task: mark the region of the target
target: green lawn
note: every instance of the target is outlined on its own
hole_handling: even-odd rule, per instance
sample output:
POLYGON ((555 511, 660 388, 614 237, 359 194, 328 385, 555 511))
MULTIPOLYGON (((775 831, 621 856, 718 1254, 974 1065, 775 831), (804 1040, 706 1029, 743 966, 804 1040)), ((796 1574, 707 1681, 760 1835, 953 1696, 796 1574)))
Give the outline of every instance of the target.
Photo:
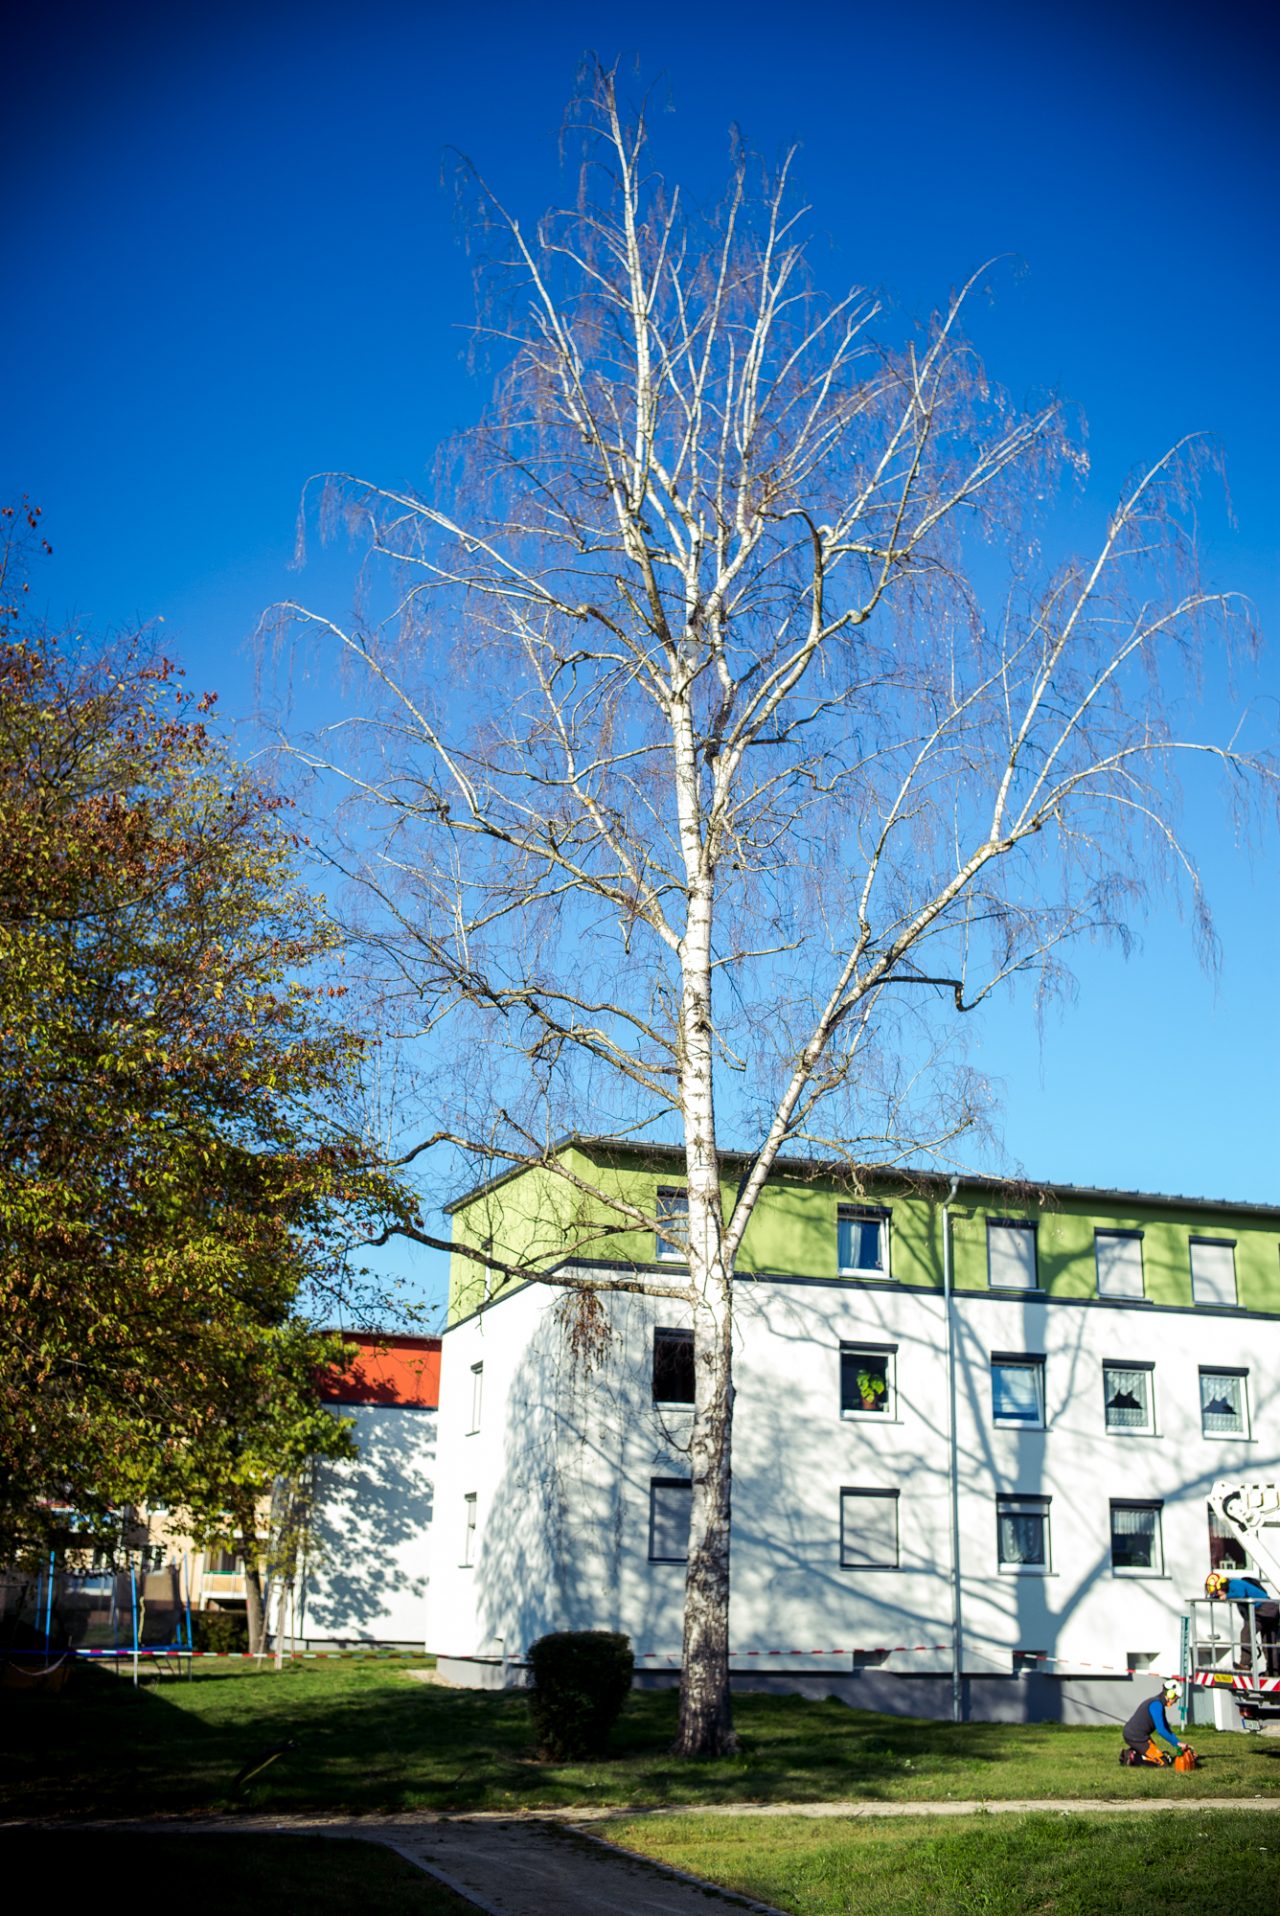
POLYGON ((610 1840, 801 1916, 845 1916, 851 1911, 887 1916, 1142 1916, 1159 1911, 1200 1916, 1280 1908, 1280 1815, 1243 1809, 1173 1817, 1047 1813, 874 1820, 683 1816, 608 1825, 610 1840))
POLYGON ((24 1830, 0 1832, 0 1866, 8 1883, 44 1884, 58 1906, 90 1910, 119 1903, 145 1909, 158 1903, 181 1911, 183 1916, 227 1916, 237 1911, 286 1910, 293 1916, 347 1916, 352 1909, 366 1906, 388 1916, 474 1916, 474 1907, 378 1843, 303 1836, 196 1835, 24 1830))
POLYGON ((807 1801, 1115 1797, 1280 1794, 1280 1739, 1195 1732, 1205 1765, 1191 1776, 1118 1767, 1119 1728, 964 1726, 869 1715, 835 1703, 742 1694, 734 1703, 743 1750, 734 1758, 692 1765, 669 1756, 677 1702, 673 1692, 633 1692, 614 1735, 614 1759, 603 1763, 545 1764, 536 1759, 521 1695, 453 1691, 413 1682, 396 1663, 334 1662, 272 1669, 230 1665, 151 1683, 139 1689, 98 1669, 79 1669, 61 1697, 10 1691, 0 1694, 0 1813, 12 1816, 122 1814, 228 1809, 337 1809, 358 1813, 414 1808, 447 1809, 807 1801), (294 1745, 237 1795, 236 1775, 286 1740, 294 1745))

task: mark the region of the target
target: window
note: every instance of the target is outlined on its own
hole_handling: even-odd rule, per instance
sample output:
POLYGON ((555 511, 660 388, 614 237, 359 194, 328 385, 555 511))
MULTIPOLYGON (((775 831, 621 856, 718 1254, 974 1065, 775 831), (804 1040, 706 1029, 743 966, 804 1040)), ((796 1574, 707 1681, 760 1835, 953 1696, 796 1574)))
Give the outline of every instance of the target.
POLYGON ((880 1568, 897 1568, 899 1564, 898 1491, 841 1489, 841 1530, 840 1567, 857 1569, 880 1568))
POLYGON ((1225 1521, 1211 1504, 1207 1506, 1210 1568, 1217 1570, 1235 1570, 1251 1574, 1255 1567, 1237 1531, 1225 1521))
POLYGON ((993 1353, 991 1359, 993 1420, 996 1424, 1026 1428, 1042 1428, 1044 1424, 1044 1361, 1042 1357, 993 1353))
POLYGON ((687 1261, 688 1194, 684 1188, 659 1187, 656 1196, 656 1207, 659 1227, 656 1240, 657 1255, 660 1260, 687 1261), (676 1226, 679 1236, 667 1238, 663 1226, 676 1226))
POLYGON ((464 1496, 464 1533, 463 1540, 462 1567, 473 1567, 475 1562, 475 1546, 477 1526, 477 1493, 469 1493, 464 1496))
POLYGON ((650 1483, 649 1561, 662 1563, 685 1564, 688 1558, 688 1540, 692 1502, 692 1485, 689 1479, 652 1479, 650 1483))
POLYGON ((840 1275, 866 1275, 883 1278, 889 1275, 888 1241, 890 1212, 885 1208, 840 1206, 837 1218, 837 1248, 838 1268, 840 1275))
POLYGON ((1036 1249, 1036 1225, 1027 1221, 1008 1219, 988 1220, 987 1235, 988 1241, 989 1287, 1002 1289, 1033 1290, 1038 1288, 1036 1249))
POLYGON ((1153 1365, 1146 1363, 1103 1363, 1103 1378, 1105 1421, 1107 1430, 1154 1434, 1153 1384, 1153 1365))
POLYGON ((1006 1496, 997 1498, 998 1563, 1002 1570, 1047 1573, 1050 1568, 1049 1498, 1041 1496, 1006 1496))
POLYGON ((1095 1248, 1098 1296, 1142 1299, 1145 1295, 1142 1246, 1144 1236, 1140 1231, 1095 1231, 1095 1248))
POLYGON ((1122 1575, 1162 1576, 1164 1572, 1159 1503, 1133 1504, 1112 1501, 1111 1506, 1111 1554, 1113 1572, 1122 1575))
POLYGON ((840 1383, 842 1416, 877 1415, 893 1419, 896 1415, 895 1362, 897 1346, 842 1344, 840 1352, 840 1383))
POLYGON ((1193 1300, 1199 1304, 1235 1306, 1237 1301, 1234 1254, 1235 1240, 1192 1237, 1189 1244, 1193 1300))
POLYGON ((1247 1371, 1201 1369, 1199 1375, 1203 1435, 1245 1437, 1249 1436, 1246 1389, 1247 1371))
POLYGON ((692 1330, 672 1328, 656 1328, 654 1334, 652 1373, 652 1390, 654 1403, 692 1405, 695 1398, 694 1343, 692 1330))

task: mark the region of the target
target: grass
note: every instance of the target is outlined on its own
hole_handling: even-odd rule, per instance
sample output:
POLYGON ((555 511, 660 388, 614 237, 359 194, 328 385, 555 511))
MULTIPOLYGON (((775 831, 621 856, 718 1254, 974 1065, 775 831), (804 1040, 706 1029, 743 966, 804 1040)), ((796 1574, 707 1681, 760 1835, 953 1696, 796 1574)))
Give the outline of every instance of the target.
POLYGON ((44 1884, 61 1907, 99 1908, 110 1884, 123 1903, 145 1908, 159 1901, 179 1908, 185 1916, 226 1916, 238 1910, 285 1909, 293 1916, 342 1916, 363 1905, 388 1916, 474 1916, 474 1908, 392 1851, 377 1843, 306 1836, 236 1836, 22 1829, 0 1833, 0 1862, 10 1883, 44 1884))
POLYGON ((226 1809, 334 1810, 356 1814, 407 1809, 458 1810, 842 1800, 1041 1799, 1280 1795, 1280 1740, 1195 1731, 1204 1766, 1192 1775, 1118 1767, 1119 1727, 966 1725, 877 1716, 830 1701, 740 1694, 734 1701, 742 1752, 729 1759, 693 1764, 669 1756, 677 1699, 668 1691, 634 1691, 614 1732, 611 1761, 570 1764, 540 1763, 532 1744, 526 1703, 520 1695, 455 1691, 411 1681, 395 1663, 334 1662, 264 1670, 235 1665, 133 1687, 99 1669, 79 1669, 61 1697, 10 1691, 0 1694, 0 1814, 12 1817, 164 1814, 226 1809), (237 1773, 286 1740, 293 1745, 240 1793, 234 1788, 237 1773))
POLYGON ((1175 1817, 1101 1816, 1067 1813, 874 1820, 683 1816, 608 1825, 609 1840, 802 1916, 845 1916, 848 1911, 873 1911, 878 1916, 1146 1916, 1151 1910, 1198 1916, 1280 1907, 1280 1818, 1270 1812, 1234 1810, 1175 1817))

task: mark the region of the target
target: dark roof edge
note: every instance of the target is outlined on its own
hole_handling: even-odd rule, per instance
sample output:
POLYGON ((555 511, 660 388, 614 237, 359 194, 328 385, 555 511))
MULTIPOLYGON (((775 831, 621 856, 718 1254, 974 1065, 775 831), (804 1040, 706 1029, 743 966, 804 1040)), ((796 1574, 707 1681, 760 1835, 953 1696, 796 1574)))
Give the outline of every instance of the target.
MULTIPOLYGON (((1066 1195, 1082 1201, 1105 1200, 1112 1209, 1124 1202, 1280 1218, 1280 1205, 1056 1183, 1030 1178, 1002 1178, 979 1174, 957 1174, 959 1191, 989 1192, 1029 1201, 1037 1194, 1066 1195)), ((572 1147, 589 1153, 602 1151, 663 1164, 681 1156, 682 1146, 569 1133, 550 1144, 542 1158, 532 1158, 513 1165, 460 1194, 442 1208, 449 1217, 463 1205, 572 1147)), ((774 1172, 815 1179, 847 1176, 853 1169, 872 1177, 896 1178, 926 1190, 947 1191, 951 1185, 950 1173, 907 1167, 870 1164, 851 1165, 847 1161, 779 1156, 774 1172)), ((720 1152, 720 1163, 726 1169, 746 1167, 755 1161, 753 1154, 734 1151, 720 1152)))
POLYGON ((410 1333, 379 1329, 353 1329, 336 1326, 323 1326, 320 1333, 327 1336, 338 1336, 349 1342, 358 1342, 384 1344, 389 1348, 393 1346, 432 1349, 440 1349, 440 1334, 410 1333))

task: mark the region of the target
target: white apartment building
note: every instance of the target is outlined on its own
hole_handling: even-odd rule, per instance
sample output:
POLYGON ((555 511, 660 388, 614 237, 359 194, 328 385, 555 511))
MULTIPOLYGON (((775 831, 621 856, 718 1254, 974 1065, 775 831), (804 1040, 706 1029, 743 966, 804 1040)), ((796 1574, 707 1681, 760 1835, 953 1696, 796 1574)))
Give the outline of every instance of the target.
MULTIPOLYGON (((1212 1565, 1241 1560, 1206 1508, 1215 1479, 1280 1473, 1280 1208, 1115 1193, 917 1180, 847 1196, 833 1167, 782 1175, 737 1284, 730 1654, 736 1685, 839 1695, 864 1706, 923 1714, 1092 1721, 1128 1713, 1143 1673, 1179 1670, 1181 1619, 1212 1565)), ((606 1299, 615 1341, 589 1374, 566 1346, 554 1288, 531 1281, 481 1295, 466 1261, 457 1259, 453 1319, 443 1339, 438 1482, 428 1645, 455 1681, 518 1682, 527 1645, 549 1629, 603 1627, 629 1634, 643 1682, 671 1682, 678 1673, 689 1489, 691 1337, 669 1302, 617 1294, 606 1299)), ((455 1206, 455 1230, 473 1229, 477 1206, 507 1222, 523 1202, 519 1177, 484 1187, 455 1206)), ((624 1174, 653 1180, 647 1202, 679 1216, 673 1161, 636 1151, 624 1174)), ((669 1268, 673 1246, 622 1243, 628 1262, 669 1268)))

